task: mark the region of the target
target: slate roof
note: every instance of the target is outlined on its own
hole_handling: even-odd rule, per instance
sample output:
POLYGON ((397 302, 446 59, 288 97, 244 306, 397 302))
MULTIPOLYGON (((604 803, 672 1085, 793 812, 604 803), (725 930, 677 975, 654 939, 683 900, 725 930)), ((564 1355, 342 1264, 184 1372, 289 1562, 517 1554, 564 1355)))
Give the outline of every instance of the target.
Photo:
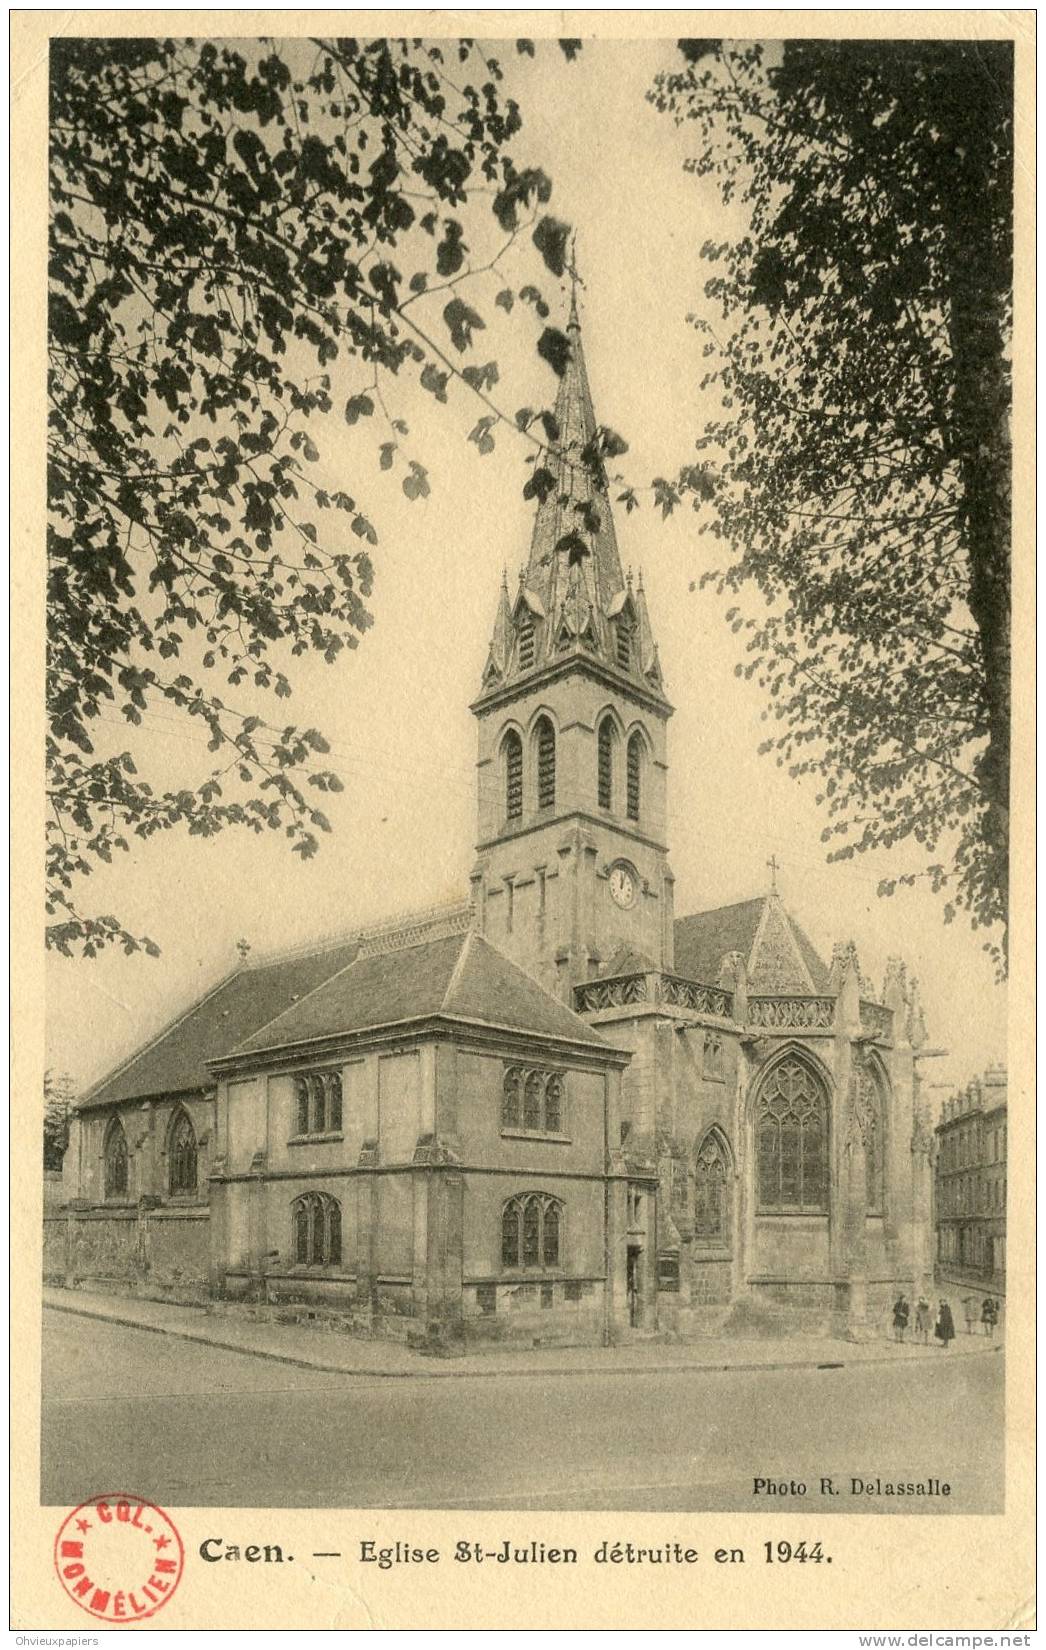
MULTIPOLYGON (((676 919, 674 929, 676 975, 714 985, 718 980, 723 956, 732 951, 741 952, 750 968, 753 948, 767 896, 755 898, 676 919)), ((782 906, 781 910, 794 936, 817 992, 827 989, 828 969, 806 934, 782 906)))
POLYGON ((609 1052, 609 1045, 587 1024, 473 931, 432 940, 406 948, 362 956, 320 986, 313 993, 225 1053, 240 1057, 320 1039, 375 1030, 385 1026, 436 1016, 559 1038, 609 1052))
POLYGON ((359 942, 353 941, 291 958, 238 968, 105 1078, 80 1101, 80 1108, 89 1109, 128 1100, 211 1089, 215 1081, 205 1062, 227 1051, 284 1011, 296 998, 303 998, 354 959, 359 942))

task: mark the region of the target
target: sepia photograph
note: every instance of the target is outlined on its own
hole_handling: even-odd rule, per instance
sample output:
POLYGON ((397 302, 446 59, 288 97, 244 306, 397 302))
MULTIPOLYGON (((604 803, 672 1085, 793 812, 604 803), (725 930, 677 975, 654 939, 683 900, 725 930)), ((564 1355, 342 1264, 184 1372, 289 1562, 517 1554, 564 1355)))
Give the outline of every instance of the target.
MULTIPOLYGON (((216 1519, 182 1551, 178 1508, 761 1516, 768 1564, 831 1564, 825 1515, 1002 1516, 1014 1448, 1006 1416, 1015 108, 1013 25, 919 39, 881 12, 815 39, 788 14, 733 14, 739 37, 603 36, 523 38, 536 14, 502 12, 484 38, 370 32, 381 14, 317 14, 358 34, 194 34, 175 12, 50 32, 47 47, 46 939, 43 1078, 39 1504, 60 1532, 55 1575, 75 1608, 110 1624, 118 1584, 144 1619, 221 1561, 284 1562, 216 1519), (115 1517, 150 1534, 143 1573, 114 1559, 115 1517)), ((474 1559, 535 1568, 578 1562, 535 1521, 476 1541, 474 1559)), ((375 1573, 424 1559, 387 1521, 355 1556, 375 1573)), ((684 1565, 686 1520, 660 1518, 642 1563, 684 1565)), ((633 1564, 619 1516, 595 1564, 633 1564)))

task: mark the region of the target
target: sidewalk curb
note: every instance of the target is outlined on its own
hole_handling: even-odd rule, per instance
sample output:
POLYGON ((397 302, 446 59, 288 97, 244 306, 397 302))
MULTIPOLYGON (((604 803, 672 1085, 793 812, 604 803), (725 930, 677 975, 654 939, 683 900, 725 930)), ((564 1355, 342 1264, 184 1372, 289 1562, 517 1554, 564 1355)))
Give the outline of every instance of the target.
MULTIPOLYGON (((901 1360, 889 1355, 851 1360, 780 1360, 772 1362, 684 1363, 595 1367, 576 1365, 563 1368, 473 1369, 349 1369, 339 1365, 243 1345, 180 1328, 149 1323, 76 1305, 43 1301, 43 1309, 195 1343, 289 1366, 342 1376, 352 1380, 381 1379, 425 1380, 561 1377, 582 1375, 713 1374, 792 1370, 831 1370, 875 1365, 923 1362, 923 1358, 901 1360)), ((1005 1350, 1000 1342, 959 1356, 980 1356, 1005 1350)), ((926 1357, 933 1355, 928 1347, 926 1357)))

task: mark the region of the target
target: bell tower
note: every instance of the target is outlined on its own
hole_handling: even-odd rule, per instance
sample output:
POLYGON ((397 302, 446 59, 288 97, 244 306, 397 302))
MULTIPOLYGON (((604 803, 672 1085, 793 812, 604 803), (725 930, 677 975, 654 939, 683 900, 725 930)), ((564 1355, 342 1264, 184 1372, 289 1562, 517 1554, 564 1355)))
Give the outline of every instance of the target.
POLYGON ((666 845, 667 720, 673 712, 664 689, 643 583, 622 572, 604 467, 605 435, 595 422, 574 295, 567 329, 571 347, 555 403, 556 438, 537 460, 533 490, 539 500, 528 561, 513 594, 504 575, 480 694, 471 707, 478 721, 478 843, 471 887, 476 925, 491 943, 566 1001, 574 985, 599 974, 673 967, 672 879, 666 845))

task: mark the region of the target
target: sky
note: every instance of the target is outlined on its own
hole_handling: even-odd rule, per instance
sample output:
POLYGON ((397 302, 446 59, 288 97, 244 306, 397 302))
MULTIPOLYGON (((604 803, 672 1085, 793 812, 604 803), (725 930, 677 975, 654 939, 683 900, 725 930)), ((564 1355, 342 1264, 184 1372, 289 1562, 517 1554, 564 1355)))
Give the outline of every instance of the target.
MULTIPOLYGON (((334 665, 297 662, 295 699, 276 717, 321 727, 346 790, 322 803, 334 829, 313 861, 302 864, 278 836, 156 837, 83 887, 84 901, 157 940, 163 955, 47 960, 48 1064, 83 1086, 102 1075, 237 964, 236 941, 245 937, 255 953, 279 950, 467 893, 475 836, 475 726, 467 706, 478 692, 503 566, 513 578, 528 551, 531 507, 521 499, 526 444, 502 429, 489 457, 466 440, 480 410, 463 390, 444 408, 406 384, 395 388, 394 408, 410 425, 409 449, 429 469, 432 495, 411 504, 376 464, 376 436, 366 423, 315 430, 322 474, 360 499, 379 532, 370 631, 334 665)), ((921 984, 931 1045, 949 1051, 923 1070, 934 1101, 1006 1054, 1006 999, 978 937, 961 918, 946 928, 941 905, 921 884, 880 900, 877 881, 920 866, 900 849, 827 865, 815 782, 797 784, 756 749, 767 731, 759 685, 734 677, 741 646, 723 616, 730 601, 693 587, 713 555, 689 509, 664 522, 647 507, 626 518, 620 507, 615 518, 624 564, 642 568, 668 692, 677 709, 669 728, 669 841, 678 915, 762 893, 773 855, 783 899, 828 959, 835 941, 856 939, 862 970, 879 986, 888 955, 902 955, 921 984)), ((704 310, 701 244, 744 227, 721 207, 713 180, 683 172, 692 137, 644 100, 657 70, 673 65, 668 41, 590 42, 572 64, 548 44, 532 60, 495 46, 525 117, 520 153, 554 179, 549 210, 576 227, 584 345, 597 418, 626 435, 628 477, 643 482, 686 461, 715 404, 701 395, 701 341, 686 316, 704 310)), ((502 373, 495 397, 505 410, 550 404, 556 386, 518 320, 494 309, 496 291, 535 278, 564 321, 568 298, 525 248, 515 248, 500 270, 477 277, 467 296, 489 321, 474 360, 497 358, 502 373)), ((134 747, 153 770, 180 784, 206 771, 206 751, 168 706, 147 719, 147 745, 134 747)), ((352 393, 352 363, 342 363, 335 391, 352 393)))

